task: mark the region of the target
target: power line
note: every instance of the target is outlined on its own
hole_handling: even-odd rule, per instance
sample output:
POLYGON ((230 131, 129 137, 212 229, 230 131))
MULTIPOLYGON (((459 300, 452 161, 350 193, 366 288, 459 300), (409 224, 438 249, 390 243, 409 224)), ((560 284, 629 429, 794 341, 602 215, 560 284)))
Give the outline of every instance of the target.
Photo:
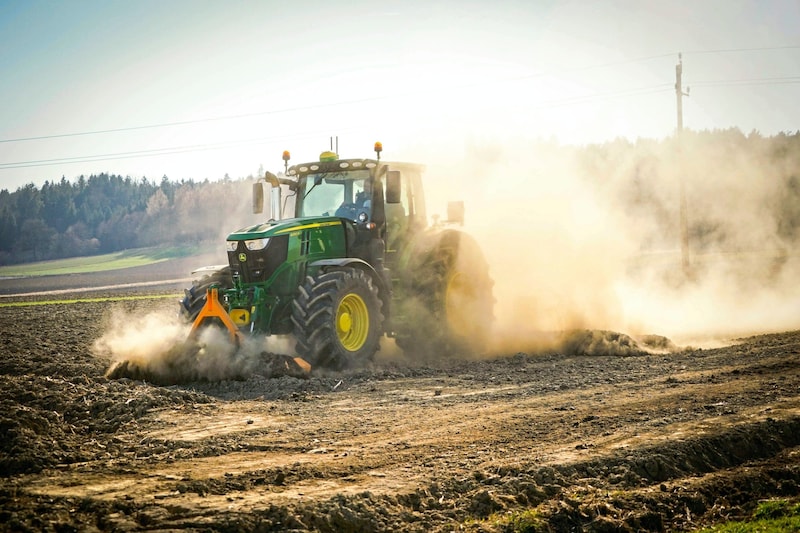
MULTIPOLYGON (((0 171, 8 169, 48 166, 59 164, 69 164, 87 162, 95 162, 124 159, 132 159, 146 157, 152 157, 185 153, 226 149, 249 145, 266 143, 281 140, 289 140, 319 137, 327 132, 316 131, 290 135, 282 135, 278 137, 270 137, 247 139, 217 143, 189 145, 154 149, 112 153, 26 161, 7 163, 0 163, 0 171)), ((344 128, 344 132, 352 131, 344 128)))
MULTIPOLYGON (((223 149, 288 139, 307 138, 320 132, 309 132, 290 136, 286 136, 248 139, 218 143, 178 146, 156 149, 60 158, 0 163, 0 170, 79 163, 161 156, 223 149)), ((661 93, 672 89, 672 84, 666 83, 652 86, 579 96, 542 102, 530 109, 539 109, 574 105, 617 98, 661 93)), ((777 78, 757 78, 737 80, 697 81, 692 86, 710 87, 721 86, 758 85, 800 83, 800 77, 781 77, 777 78)), ((237 115, 241 117, 276 112, 287 112, 292 110, 285 110, 257 113, 249 115, 237 115)), ((326 104, 295 109, 308 109, 327 106, 326 104)), ((223 120, 222 116, 202 121, 223 120)), ((367 100, 383 99, 389 97, 375 97, 367 100)))
POLYGON ((350 105, 388 98, 386 95, 382 97, 373 97, 349 101, 340 102, 329 104, 321 104, 255 112, 250 113, 198 119, 192 120, 169 122, 145 125, 89 131, 47 135, 8 139, 0 139, 0 143, 19 142, 101 134, 167 127, 187 125, 254 117, 272 114, 285 113, 309 110, 333 106, 346 105, 350 105))
POLYGON ((582 96, 577 96, 554 101, 544 102, 532 108, 536 109, 574 105, 596 101, 612 99, 620 97, 637 96, 650 94, 654 94, 671 90, 672 84, 667 83, 653 86, 630 89, 626 89, 602 93, 598 93, 582 96))
POLYGON ((706 50, 691 50, 682 52, 685 54, 699 54, 722 53, 747 52, 754 51, 766 51, 779 50, 800 49, 800 45, 788 45, 784 46, 757 47, 743 48, 718 49, 706 50))
MULTIPOLYGON (((113 133, 232 120, 268 115, 351 105, 407 97, 419 93, 412 93, 377 96, 337 102, 268 110, 239 114, 125 127, 8 139, 0 139, 0 143, 20 142, 113 133)), ((0 170, 41 166, 157 156, 228 148, 278 140, 278 138, 262 138, 209 144, 180 146, 157 149, 27 161, 0 163, 0 170)), ((473 83, 450 87, 448 91, 478 87, 501 82, 512 82, 544 77, 550 77, 568 73, 611 67, 675 56, 671 53, 654 55, 601 64, 570 68, 544 73, 537 73, 473 83)), ((658 93, 670 89, 671 83, 654 86, 593 94, 543 102, 532 109, 573 105, 625 96, 635 96, 658 93)), ((760 78, 736 80, 714 80, 693 82, 694 87, 715 87, 757 85, 776 85, 800 83, 800 76, 760 78)), ((800 44, 787 46, 743 48, 687 51, 688 54, 726 53, 775 50, 800 49, 800 44)))
MULTIPOLYGON (((315 134, 319 136, 320 132, 309 132, 291 136, 287 136, 247 139, 217 143, 191 145, 154 149, 59 158, 0 163, 0 171, 10 169, 80 163, 170 155, 193 152, 216 150, 296 138, 308 138, 315 134)), ((658 93, 670 90, 671 84, 660 85, 585 95, 543 102, 530 109, 537 109, 576 105, 601 100, 658 93)))
MULTIPOLYGON (((5 139, 0 139, 0 143, 22 142, 113 133, 189 125, 240 119, 268 115, 351 105, 384 100, 412 95, 389 95, 370 97, 352 100, 312 105, 260 111, 255 112, 189 120, 158 123, 125 127, 64 133, 5 139)), ((461 89, 482 86, 491 83, 518 81, 543 77, 549 77, 588 70, 606 68, 670 57, 674 57, 675 53, 668 53, 640 57, 612 62, 564 69, 548 72, 535 73, 486 82, 481 82, 452 87, 448 90, 461 89)), ((800 49, 800 44, 775 47, 763 47, 705 50, 696 50, 684 52, 690 54, 724 53, 735 52, 800 49)))
MULTIPOLYGON (((417 91, 412 93, 378 96, 330 103, 260 111, 248 113, 204 118, 191 120, 167 122, 116 128, 34 136, 5 139, 0 139, 0 143, 22 142, 113 133, 189 125, 196 124, 240 119, 268 115, 351 105, 405 97, 421 94, 417 91)), ((563 74, 611 67, 669 57, 675 54, 660 54, 607 63, 570 68, 547 72, 536 73, 510 77, 500 80, 494 80, 454 86, 446 90, 453 90, 471 88, 504 82, 511 82, 537 78, 557 76, 563 74)))
POLYGON ((692 86, 696 87, 700 86, 707 87, 720 87, 729 86, 752 85, 774 85, 793 84, 800 83, 800 76, 793 76, 789 77, 757 78, 732 80, 713 80, 693 82, 692 86))
MULTIPOLYGON (((222 144, 194 145, 147 150, 102 154, 26 161, 10 163, 0 163, 0 170, 8 169, 44 166, 59 164, 66 164, 84 162, 91 162, 146 157, 175 154, 196 151, 204 151, 208 150, 221 149, 232 146, 236 146, 240 143, 220 143, 222 144)), ((261 141, 255 140, 244 141, 239 144, 243 145, 261 141)))

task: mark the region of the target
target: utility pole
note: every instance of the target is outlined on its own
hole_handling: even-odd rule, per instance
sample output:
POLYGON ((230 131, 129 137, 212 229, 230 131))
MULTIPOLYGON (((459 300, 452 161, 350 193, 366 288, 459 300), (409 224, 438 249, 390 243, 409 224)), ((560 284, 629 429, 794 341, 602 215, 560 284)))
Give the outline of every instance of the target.
POLYGON ((678 147, 679 167, 680 201, 679 213, 680 221, 681 255, 681 260, 684 273, 688 275, 690 266, 689 253, 688 216, 687 212, 685 188, 683 173, 682 155, 683 131, 683 120, 682 97, 689 96, 688 87, 687 92, 683 93, 682 82, 682 58, 679 52, 678 61, 676 68, 676 81, 675 85, 677 104, 677 127, 676 134, 678 147))

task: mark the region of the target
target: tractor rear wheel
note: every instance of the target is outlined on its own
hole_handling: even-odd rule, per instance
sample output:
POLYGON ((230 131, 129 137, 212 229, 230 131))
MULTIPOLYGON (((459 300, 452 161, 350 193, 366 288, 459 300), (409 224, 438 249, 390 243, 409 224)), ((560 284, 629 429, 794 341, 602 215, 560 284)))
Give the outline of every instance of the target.
POLYGON ((437 246, 423 255, 413 270, 413 277, 409 282, 412 294, 401 304, 401 314, 405 317, 404 326, 397 334, 396 342, 403 350, 423 352, 427 355, 479 354, 487 349, 494 320, 494 308, 493 283, 484 255, 475 241, 465 234, 451 234, 441 240, 437 246))
POLYGON ((184 290, 184 297, 180 302, 180 314, 189 322, 193 322, 201 310, 205 305, 207 298, 207 292, 208 288, 215 284, 222 290, 233 288, 233 280, 231 274, 230 267, 225 267, 204 276, 198 280, 193 281, 192 287, 184 290))
POLYGON ((378 290, 368 273, 356 268, 343 268, 339 270, 323 272, 307 277, 293 304, 292 316, 297 344, 296 351, 312 365, 337 370, 361 365, 371 360, 378 349, 383 326, 382 303, 378 295, 378 290))

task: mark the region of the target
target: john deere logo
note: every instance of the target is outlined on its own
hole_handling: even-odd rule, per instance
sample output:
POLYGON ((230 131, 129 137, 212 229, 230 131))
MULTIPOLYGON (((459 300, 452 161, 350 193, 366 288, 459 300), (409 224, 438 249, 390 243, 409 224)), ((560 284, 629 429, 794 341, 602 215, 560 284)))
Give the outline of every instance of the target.
POLYGON ((246 262, 247 258, 246 254, 244 253, 240 253, 238 257, 239 261, 242 262, 246 262))

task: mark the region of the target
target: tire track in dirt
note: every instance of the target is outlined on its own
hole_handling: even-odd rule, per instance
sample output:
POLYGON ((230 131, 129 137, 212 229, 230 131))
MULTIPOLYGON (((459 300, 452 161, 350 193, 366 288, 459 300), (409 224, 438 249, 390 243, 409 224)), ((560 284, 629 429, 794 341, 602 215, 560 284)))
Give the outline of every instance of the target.
MULTIPOLYGON (((506 490, 511 498, 522 479, 560 495, 575 479, 595 478, 594 484, 614 488, 670 481, 735 466, 747 460, 768 458, 800 442, 800 401, 795 397, 780 401, 770 407, 740 408, 736 412, 718 413, 726 401, 697 409, 688 420, 667 423, 658 418, 696 393, 692 390, 675 391, 674 380, 657 379, 639 383, 637 389, 651 391, 645 398, 636 390, 628 390, 600 416, 592 415, 612 390, 608 385, 582 390, 578 394, 557 392, 543 397, 529 394, 527 385, 492 387, 479 391, 455 388, 437 394, 439 382, 406 380, 373 385, 341 395, 314 398, 312 407, 283 411, 280 405, 249 401, 226 403, 206 414, 212 420, 199 424, 197 413, 175 417, 168 413, 156 420, 167 427, 148 433, 144 441, 186 444, 234 436, 245 451, 210 457, 152 462, 106 486, 103 475, 94 483, 87 482, 82 471, 74 478, 43 478, 30 489, 39 494, 36 486, 51 487, 39 493, 73 498, 87 493, 97 498, 112 500, 124 495, 135 500, 157 498, 164 505, 179 506, 187 512, 204 513, 207 508, 223 505, 235 512, 262 512, 271 505, 296 505, 367 493, 374 497, 411 493, 435 484, 447 487, 455 470, 470 473, 479 487, 478 472, 506 471, 492 486, 495 493, 506 490), (476 399, 480 405, 454 410, 462 398, 476 399), (600 483, 598 473, 611 473, 607 482, 600 483), (717 436, 721 416, 727 431, 717 436), (499 481, 514 471, 513 481, 499 481), (767 439, 765 434, 792 437, 767 439), (552 431, 535 432, 536 425, 552 431), (381 418, 373 416, 381 408, 381 418), (418 420, 427 421, 421 429, 418 420)), ((709 372, 687 372, 679 375, 682 381, 708 379, 709 372)), ((705 392, 716 398, 725 391, 720 383, 705 392)), ((503 503, 486 503, 491 508, 503 508, 503 503)), ((757 392, 739 389, 738 394, 757 392)))

